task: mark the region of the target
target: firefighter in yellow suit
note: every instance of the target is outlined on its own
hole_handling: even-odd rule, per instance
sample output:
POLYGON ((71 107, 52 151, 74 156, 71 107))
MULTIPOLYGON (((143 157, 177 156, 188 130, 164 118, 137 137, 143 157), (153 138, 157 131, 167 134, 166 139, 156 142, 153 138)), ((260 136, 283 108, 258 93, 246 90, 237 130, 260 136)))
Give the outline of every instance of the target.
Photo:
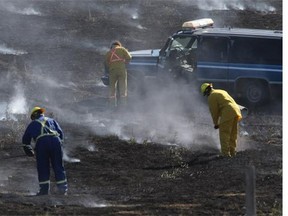
POLYGON ((226 91, 218 89, 213 89, 212 83, 203 83, 201 86, 201 91, 204 96, 208 96, 208 102, 209 108, 213 121, 215 130, 219 128, 219 132, 221 148, 221 152, 222 156, 232 157, 236 155, 236 151, 238 128, 238 123, 242 118, 241 112, 238 104, 234 100, 226 91))
POLYGON ((105 65, 108 69, 109 73, 109 81, 110 93, 109 98, 110 104, 112 107, 116 107, 122 105, 126 105, 127 101, 127 74, 126 65, 132 58, 132 57, 128 51, 128 50, 123 47, 119 41, 114 41, 111 46, 111 50, 107 52, 105 58, 105 65), (118 103, 117 99, 116 94, 117 85, 119 85, 119 88, 120 100, 118 103))

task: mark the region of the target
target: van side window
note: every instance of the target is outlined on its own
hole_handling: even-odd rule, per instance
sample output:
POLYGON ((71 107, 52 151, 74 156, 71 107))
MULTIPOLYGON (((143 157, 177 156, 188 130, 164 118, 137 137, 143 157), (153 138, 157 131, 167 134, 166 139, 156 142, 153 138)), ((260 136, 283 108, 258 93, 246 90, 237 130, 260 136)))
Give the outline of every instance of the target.
POLYGON ((231 55, 230 63, 235 63, 258 64, 263 64, 282 65, 282 40, 280 39, 255 38, 233 38, 232 40, 231 55))
POLYGON ((198 61, 202 61, 219 62, 227 62, 228 56, 228 48, 229 42, 228 38, 222 37, 202 37, 200 41, 200 45, 198 45, 198 61))
POLYGON ((191 37, 175 37, 173 41, 170 48, 171 50, 176 48, 185 49, 189 48, 188 46, 191 40, 191 37))

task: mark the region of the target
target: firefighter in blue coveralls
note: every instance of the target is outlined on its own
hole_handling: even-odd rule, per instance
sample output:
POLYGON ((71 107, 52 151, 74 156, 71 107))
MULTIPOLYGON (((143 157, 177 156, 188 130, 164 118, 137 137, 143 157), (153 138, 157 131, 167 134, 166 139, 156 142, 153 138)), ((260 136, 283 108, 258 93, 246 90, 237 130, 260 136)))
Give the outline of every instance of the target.
POLYGON ((66 175, 63 163, 63 151, 62 146, 63 138, 63 134, 62 130, 59 125, 54 119, 50 118, 44 116, 45 109, 38 107, 34 107, 31 112, 31 118, 32 122, 28 126, 22 138, 22 142, 24 145, 24 150, 27 156, 34 157, 34 152, 31 145, 32 138, 36 143, 35 148, 37 165, 38 177, 40 189, 37 195, 48 195, 50 191, 50 162, 54 171, 56 182, 59 194, 67 195, 67 188, 68 190, 66 175))

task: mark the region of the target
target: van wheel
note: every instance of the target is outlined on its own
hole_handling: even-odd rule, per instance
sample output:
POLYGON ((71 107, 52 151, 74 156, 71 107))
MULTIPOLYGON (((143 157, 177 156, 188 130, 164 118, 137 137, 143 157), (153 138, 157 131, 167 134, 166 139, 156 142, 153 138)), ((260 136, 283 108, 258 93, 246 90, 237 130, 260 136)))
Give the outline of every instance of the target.
POLYGON ((267 84, 257 80, 251 81, 253 80, 250 80, 245 83, 242 88, 243 95, 245 99, 248 103, 250 105, 257 105, 266 102, 269 98, 269 93, 267 84))

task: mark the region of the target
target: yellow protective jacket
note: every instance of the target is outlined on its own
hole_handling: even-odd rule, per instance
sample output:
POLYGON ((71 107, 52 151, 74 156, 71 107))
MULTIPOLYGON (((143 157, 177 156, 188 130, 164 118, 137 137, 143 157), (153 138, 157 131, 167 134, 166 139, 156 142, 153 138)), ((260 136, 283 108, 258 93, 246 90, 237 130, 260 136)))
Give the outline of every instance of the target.
POLYGON ((126 70, 126 65, 125 65, 128 61, 132 59, 132 57, 130 53, 123 47, 119 46, 117 46, 113 48, 108 52, 107 53, 105 57, 105 63, 109 70, 109 71, 114 70, 126 70))
POLYGON ((226 91, 218 89, 213 89, 212 88, 211 93, 208 97, 208 100, 209 108, 213 121, 214 125, 218 125, 233 118, 238 117, 239 122, 242 118, 241 112, 238 105, 234 100, 226 91))

